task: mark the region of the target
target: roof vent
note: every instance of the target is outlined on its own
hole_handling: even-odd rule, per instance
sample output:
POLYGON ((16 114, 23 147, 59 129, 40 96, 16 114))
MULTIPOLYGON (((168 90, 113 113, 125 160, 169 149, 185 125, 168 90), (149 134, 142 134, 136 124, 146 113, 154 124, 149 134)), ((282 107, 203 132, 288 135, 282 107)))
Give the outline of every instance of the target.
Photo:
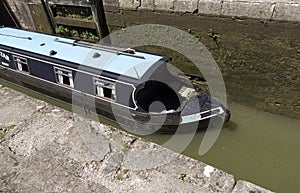
POLYGON ((40 46, 44 46, 45 44, 46 43, 41 43, 40 46))
POLYGON ((134 54, 135 54, 135 50, 130 48, 126 48, 124 51, 125 53, 134 54))
POLYGON ((54 50, 51 50, 50 53, 51 56, 56 55, 58 53, 54 50))
POLYGON ((102 55, 97 52, 95 52, 93 56, 93 58, 98 58, 102 55))

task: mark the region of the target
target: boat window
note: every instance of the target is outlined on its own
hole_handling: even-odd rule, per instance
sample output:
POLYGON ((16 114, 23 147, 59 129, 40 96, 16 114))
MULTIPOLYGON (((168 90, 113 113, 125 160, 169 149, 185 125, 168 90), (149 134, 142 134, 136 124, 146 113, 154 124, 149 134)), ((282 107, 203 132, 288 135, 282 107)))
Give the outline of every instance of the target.
POLYGON ((67 85, 73 88, 74 88, 74 84, 72 75, 72 71, 60 68, 54 67, 55 71, 56 79, 59 84, 67 85))
POLYGON ((27 59, 22 57, 17 56, 13 56, 13 57, 16 67, 17 70, 23 72, 29 73, 29 69, 27 59))
POLYGON ((102 97, 108 98, 112 100, 114 100, 116 99, 115 92, 115 83, 110 81, 98 78, 93 78, 94 89, 95 91, 95 95, 102 97))

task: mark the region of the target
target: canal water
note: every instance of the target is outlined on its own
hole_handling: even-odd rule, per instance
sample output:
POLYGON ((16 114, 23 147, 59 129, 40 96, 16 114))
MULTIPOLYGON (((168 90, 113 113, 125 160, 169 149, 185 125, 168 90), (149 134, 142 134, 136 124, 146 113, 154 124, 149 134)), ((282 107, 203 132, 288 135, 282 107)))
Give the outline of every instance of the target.
MULTIPOLYGON (((198 154, 200 144, 206 131, 202 131, 194 135, 192 141, 184 151, 183 154, 189 156, 232 174, 239 180, 240 179, 249 181, 261 186, 279 193, 294 192, 300 192, 300 121, 273 114, 260 111, 247 107, 234 104, 228 104, 232 114, 231 121, 225 124, 218 139, 209 152, 202 156, 198 154)), ((71 105, 62 102, 57 100, 11 84, 0 80, 0 84, 7 86, 31 96, 45 101, 68 110, 72 109, 71 105)), ((144 138, 159 144, 163 144, 170 139, 171 135, 155 134, 144 138)), ((182 134, 182 138, 186 138, 188 134, 182 134)))
MULTIPOLYGON (((273 114, 260 111, 247 107, 234 104, 228 104, 232 114, 231 121, 225 124, 218 139, 210 151, 203 156, 199 156, 198 151, 201 142, 204 135, 205 131, 197 133, 190 144, 183 153, 184 154, 216 167, 234 175, 238 179, 246 180, 252 182, 261 186, 279 193, 294 192, 300 192, 300 121, 273 114)), ((170 138, 165 135, 151 136, 153 141, 162 144, 170 138)))

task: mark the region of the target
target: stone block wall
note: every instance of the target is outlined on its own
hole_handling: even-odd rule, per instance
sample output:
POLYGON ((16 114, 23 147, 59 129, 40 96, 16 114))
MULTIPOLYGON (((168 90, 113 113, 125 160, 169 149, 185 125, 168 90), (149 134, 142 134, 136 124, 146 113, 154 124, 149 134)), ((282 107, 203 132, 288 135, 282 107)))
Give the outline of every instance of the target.
MULTIPOLYGON (((195 13, 207 15, 225 16, 232 17, 241 17, 261 19, 276 20, 296 21, 300 21, 300 0, 280 0, 282 1, 274 0, 113 0, 118 2, 119 8, 124 9, 130 9, 134 10, 139 9, 149 9, 155 11, 183 12, 195 13)), ((108 0, 103 3, 106 4, 110 4, 108 0)))

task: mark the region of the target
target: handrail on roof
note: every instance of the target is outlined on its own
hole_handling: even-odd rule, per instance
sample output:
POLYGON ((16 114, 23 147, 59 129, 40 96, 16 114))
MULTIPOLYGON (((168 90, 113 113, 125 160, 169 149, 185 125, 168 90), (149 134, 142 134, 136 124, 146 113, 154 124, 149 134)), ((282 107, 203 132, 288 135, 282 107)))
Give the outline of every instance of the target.
MULTIPOLYGON (((32 40, 32 38, 28 36, 27 37, 23 36, 19 36, 7 34, 0 33, 1 36, 3 36, 17 38, 23 39, 32 40)), ((1 28, 2 28, 2 27, 1 26, 1 28)))
POLYGON ((54 42, 55 41, 61 43, 69 44, 75 46, 83 46, 91 48, 98 49, 110 52, 113 52, 119 54, 126 55, 143 59, 145 59, 145 57, 143 56, 135 55, 135 50, 130 48, 122 48, 113 46, 109 46, 105 45, 92 43, 84 41, 78 40, 74 40, 74 42, 71 42, 58 39, 60 38, 55 38, 54 42))

